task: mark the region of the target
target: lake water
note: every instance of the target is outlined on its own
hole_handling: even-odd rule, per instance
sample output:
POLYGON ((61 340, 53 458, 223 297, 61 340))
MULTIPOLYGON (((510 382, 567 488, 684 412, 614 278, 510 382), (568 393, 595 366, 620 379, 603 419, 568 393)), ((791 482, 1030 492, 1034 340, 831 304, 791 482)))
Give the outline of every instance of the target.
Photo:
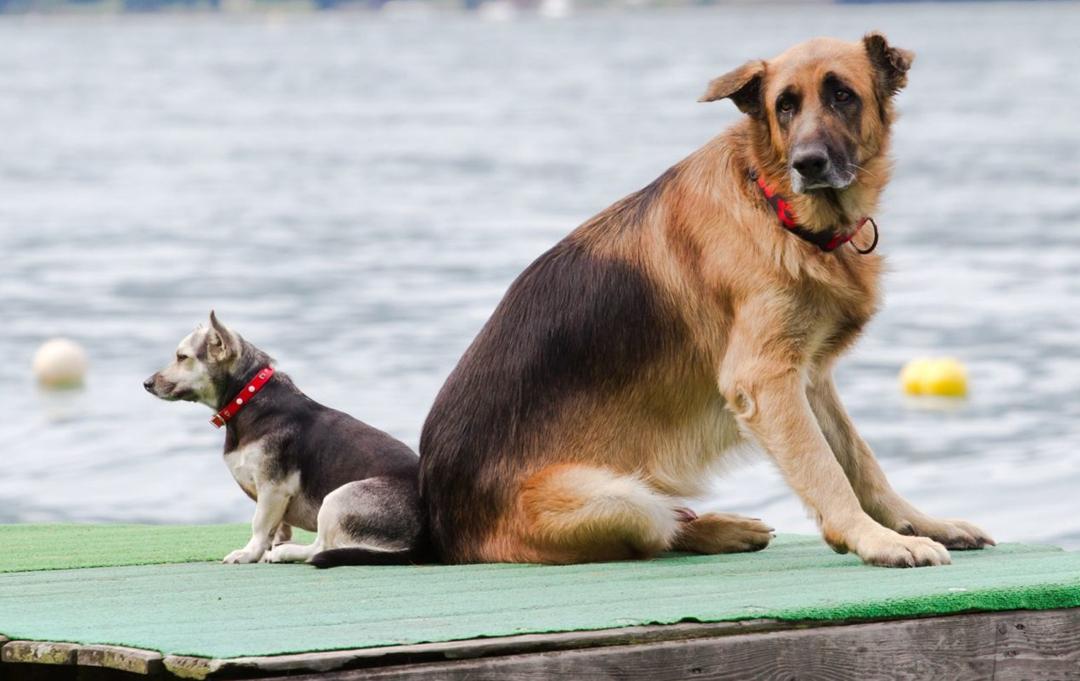
MULTIPOLYGON (((1080 547, 1080 55, 1076 47, 1080 5, 1055 3, 1014 5, 818 6, 584 12, 559 21, 527 17, 497 22, 463 14, 422 12, 193 16, 0 17, 0 254, 0 521, 245 522, 253 509, 220 460, 222 433, 209 426, 206 407, 157 401, 143 391, 140 380, 169 360, 176 344, 210 309, 275 357, 307 393, 416 444, 422 420, 439 386, 515 274, 585 218, 650 180, 737 118, 731 103, 695 104, 707 80, 751 57, 766 57, 818 33, 854 38, 875 27, 919 54, 895 132, 896 173, 878 220, 890 266, 885 309, 838 373, 842 394, 897 488, 931 513, 976 521, 1001 540, 1038 540, 1080 547), (895 375, 914 355, 957 355, 971 370, 972 398, 953 410, 928 410, 904 402, 895 375), (41 393, 29 375, 30 358, 40 342, 56 334, 75 338, 87 347, 92 365, 85 390, 57 394, 41 393)), ((699 507, 762 516, 782 531, 813 531, 804 511, 767 462, 730 472, 699 507)))

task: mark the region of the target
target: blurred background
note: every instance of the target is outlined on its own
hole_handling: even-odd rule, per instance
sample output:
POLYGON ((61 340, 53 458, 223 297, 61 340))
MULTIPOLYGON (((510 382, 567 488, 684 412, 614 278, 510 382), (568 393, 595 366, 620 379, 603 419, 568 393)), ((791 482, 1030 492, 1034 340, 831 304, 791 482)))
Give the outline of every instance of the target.
MULTIPOLYGON (((1080 548, 1080 126, 1080 5, 1071 3, 834 4, 825 2, 728 4, 545 1, 541 4, 346 0, 97 1, 0 0, 0 150, 0 522, 47 521, 247 522, 252 508, 220 460, 223 433, 209 426, 206 406, 160 402, 142 391, 141 380, 171 359, 176 343, 215 307, 222 320, 271 353, 309 395, 389 431, 415 447, 422 421, 441 383, 518 271, 587 217, 647 182, 738 118, 731 103, 696 104, 707 80, 751 58, 766 57, 814 35, 856 38, 875 28, 918 55, 895 128, 896 173, 877 218, 889 264, 884 309, 838 374, 843 396, 896 487, 930 513, 975 521, 1001 540, 1047 541, 1080 548), (907 359, 926 354, 956 355, 970 369, 971 397, 945 410, 904 401, 896 375, 907 359), (58 392, 40 390, 29 369, 39 343, 58 334, 86 347, 91 365, 84 389, 58 392)), ((785 533, 814 527, 767 461, 732 469, 698 510, 728 510, 763 517, 785 533)))

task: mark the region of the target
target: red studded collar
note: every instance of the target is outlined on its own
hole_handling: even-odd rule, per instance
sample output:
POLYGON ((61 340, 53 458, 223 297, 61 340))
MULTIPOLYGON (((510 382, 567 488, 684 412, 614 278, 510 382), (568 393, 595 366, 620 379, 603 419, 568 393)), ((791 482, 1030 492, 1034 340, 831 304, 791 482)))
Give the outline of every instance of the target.
POLYGON ((261 390, 274 374, 274 370, 270 365, 259 370, 237 395, 209 420, 216 428, 221 428, 230 420, 261 390))
POLYGON ((873 242, 867 249, 860 249, 853 243, 853 248, 861 254, 867 254, 873 251, 878 243, 878 229, 875 221, 869 216, 862 217, 849 229, 842 231, 833 230, 817 231, 808 229, 798 224, 793 208, 777 191, 767 185, 763 177, 754 171, 750 171, 750 179, 756 182, 764 197, 775 213, 782 226, 788 231, 818 247, 822 252, 831 252, 853 239, 860 229, 868 222, 873 226, 874 232, 873 242))

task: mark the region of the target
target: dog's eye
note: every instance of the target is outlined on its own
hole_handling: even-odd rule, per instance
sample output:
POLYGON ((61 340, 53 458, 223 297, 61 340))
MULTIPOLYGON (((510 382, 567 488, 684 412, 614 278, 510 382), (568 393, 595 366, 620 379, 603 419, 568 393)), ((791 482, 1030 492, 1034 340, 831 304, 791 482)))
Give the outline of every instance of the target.
POLYGON ((778 104, 777 108, 779 112, 784 113, 791 113, 795 108, 795 104, 794 99, 786 98, 781 100, 778 104))
POLYGON ((852 97, 852 93, 848 90, 843 88, 840 88, 834 91, 834 100, 841 103, 849 101, 852 97))
POLYGON ((178 353, 177 352, 176 357, 177 362, 182 362, 190 358, 188 355, 182 353, 178 353))

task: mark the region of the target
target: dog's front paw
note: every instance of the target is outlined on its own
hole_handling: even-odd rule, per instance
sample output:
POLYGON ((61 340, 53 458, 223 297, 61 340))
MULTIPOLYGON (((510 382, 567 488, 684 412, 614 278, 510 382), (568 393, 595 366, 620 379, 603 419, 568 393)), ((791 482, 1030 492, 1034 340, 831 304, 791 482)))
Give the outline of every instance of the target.
POLYGON ((985 531, 970 523, 960 520, 941 520, 925 517, 912 521, 901 521, 895 529, 901 534, 931 538, 949 549, 962 550, 982 549, 987 546, 993 546, 997 544, 985 531))
POLYGON ((224 558, 222 562, 226 564, 246 564, 258 562, 261 556, 256 553, 245 548, 233 551, 224 558))
POLYGON ((951 563, 951 559, 946 548, 934 540, 920 536, 904 536, 883 527, 868 534, 858 537, 854 544, 853 550, 866 564, 885 567, 917 567, 947 565, 951 563))
POLYGON ((283 559, 283 552, 279 550, 280 546, 265 552, 258 562, 263 563, 280 563, 285 562, 283 559))

